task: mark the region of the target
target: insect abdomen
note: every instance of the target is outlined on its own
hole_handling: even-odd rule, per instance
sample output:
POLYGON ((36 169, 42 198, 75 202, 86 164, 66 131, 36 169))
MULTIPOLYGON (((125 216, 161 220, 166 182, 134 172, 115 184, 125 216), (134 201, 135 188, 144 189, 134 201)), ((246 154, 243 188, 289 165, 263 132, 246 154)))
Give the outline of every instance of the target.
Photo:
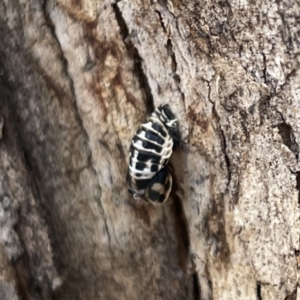
MULTIPOLYGON (((162 135, 161 132, 166 133, 159 124, 160 131, 159 132, 155 132, 152 125, 151 127, 149 122, 142 125, 136 133, 133 139, 130 150, 131 152, 130 158, 129 167, 130 176, 134 179, 140 180, 143 179, 151 179, 161 168, 165 166, 169 158, 172 153, 173 141, 166 135, 165 139, 162 135), (147 128, 151 128, 151 130, 147 130, 147 128)), ((157 128, 157 126, 153 126, 157 128)))

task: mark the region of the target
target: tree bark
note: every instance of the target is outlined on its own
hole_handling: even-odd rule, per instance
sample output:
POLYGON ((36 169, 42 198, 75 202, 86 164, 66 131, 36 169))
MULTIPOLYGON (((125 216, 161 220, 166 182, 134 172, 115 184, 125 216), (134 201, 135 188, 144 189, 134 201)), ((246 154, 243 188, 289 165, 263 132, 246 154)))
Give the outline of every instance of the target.
POLYGON ((42 299, 90 299, 190 299, 216 300, 221 299, 300 299, 299 282, 299 199, 300 180, 299 149, 300 136, 299 3, 291 0, 277 1, 175 1, 15 0, 0 0, 0 298, 5 300, 42 299), (138 126, 155 107, 168 102, 180 122, 182 141, 180 148, 174 152, 171 161, 174 183, 172 195, 165 205, 155 207, 145 202, 136 202, 127 191, 126 177, 130 142, 138 126))

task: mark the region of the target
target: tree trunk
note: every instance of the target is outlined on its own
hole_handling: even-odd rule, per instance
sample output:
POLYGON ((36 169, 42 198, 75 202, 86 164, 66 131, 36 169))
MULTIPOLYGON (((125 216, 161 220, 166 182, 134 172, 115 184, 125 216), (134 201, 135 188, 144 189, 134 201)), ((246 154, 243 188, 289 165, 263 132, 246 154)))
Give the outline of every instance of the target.
POLYGON ((264 299, 299 300, 299 208, 300 170, 299 163, 300 119, 299 23, 300 7, 298 2, 289 0, 279 1, 171 1, 19 0, 0 0, 0 300, 43 299, 69 300, 120 299, 171 300, 264 299), (143 201, 136 202, 127 191, 126 177, 130 142, 138 126, 155 107, 168 102, 180 122, 182 142, 171 158, 174 183, 172 195, 165 205, 155 206, 143 201))

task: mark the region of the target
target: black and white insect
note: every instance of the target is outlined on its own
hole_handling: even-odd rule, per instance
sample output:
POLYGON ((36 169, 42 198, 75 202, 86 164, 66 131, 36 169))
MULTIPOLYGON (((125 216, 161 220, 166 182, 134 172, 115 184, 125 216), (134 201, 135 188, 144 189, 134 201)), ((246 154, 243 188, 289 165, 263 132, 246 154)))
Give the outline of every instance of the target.
POLYGON ((168 104, 160 106, 150 115, 145 123, 141 124, 132 141, 130 149, 129 168, 130 185, 129 192, 133 194, 136 200, 141 198, 155 205, 160 204, 166 201, 170 194, 172 186, 172 177, 169 168, 167 164, 175 146, 180 142, 180 137, 177 119, 171 110, 168 104))

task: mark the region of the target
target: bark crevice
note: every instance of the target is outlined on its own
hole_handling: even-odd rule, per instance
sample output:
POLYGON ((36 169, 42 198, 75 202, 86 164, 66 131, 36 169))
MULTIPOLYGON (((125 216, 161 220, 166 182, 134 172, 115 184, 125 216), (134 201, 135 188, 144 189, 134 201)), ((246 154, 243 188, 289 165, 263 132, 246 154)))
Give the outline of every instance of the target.
POLYGON ((300 209, 300 171, 299 171, 295 173, 296 177, 296 188, 298 191, 298 204, 300 209))
MULTIPOLYGON (((163 20, 163 18, 161 12, 158 10, 156 10, 157 14, 158 14, 160 23, 162 28, 163 28, 164 33, 168 36, 167 40, 166 47, 168 54, 170 57, 172 62, 171 69, 173 73, 173 78, 178 91, 180 93, 181 99, 185 108, 185 95, 180 86, 181 82, 181 79, 177 72, 177 62, 175 53, 173 49, 173 46, 171 38, 171 32, 167 30, 167 29, 163 20)), ((167 11, 170 13, 172 12, 167 11)))
POLYGON ((261 293, 261 283, 257 282, 256 287, 256 291, 257 299, 259 300, 263 300, 261 293))
POLYGON ((173 200, 174 205, 173 209, 175 224, 175 228, 178 241, 178 252, 179 264, 181 268, 184 272, 187 272, 187 268, 191 258, 190 255, 190 239, 189 232, 188 227, 189 229, 188 223, 184 209, 182 197, 179 194, 179 190, 180 188, 178 178, 172 166, 172 171, 173 185, 171 193, 171 196, 173 200))
POLYGON ((291 294, 284 298, 284 300, 297 300, 297 293, 298 287, 295 288, 295 289, 291 294))
POLYGON ((280 123, 282 124, 277 125, 277 127, 282 138, 283 143, 286 145, 295 156, 298 161, 299 151, 299 147, 297 143, 296 142, 292 127, 288 124, 285 122, 280 123))
POLYGON ((52 20, 47 8, 47 0, 44 0, 43 4, 42 5, 42 10, 46 24, 49 29, 54 40, 55 41, 58 48, 59 54, 59 59, 61 62, 63 68, 64 74, 69 82, 69 86, 71 93, 72 97, 72 101, 75 112, 75 116, 77 121, 79 125, 82 129, 86 138, 88 138, 88 135, 84 127, 82 119, 81 119, 76 100, 76 96, 73 78, 69 72, 69 63, 66 57, 65 56, 61 43, 56 33, 56 30, 55 25, 52 20))
POLYGON ((192 275, 193 277, 193 286, 194 300, 201 300, 201 291, 199 277, 198 272, 196 272, 192 275))
POLYGON ((115 14, 116 20, 119 26, 121 36, 125 46, 127 50, 128 55, 133 63, 133 72, 135 73, 136 77, 139 81, 140 87, 144 94, 145 105, 148 114, 155 110, 154 104, 153 97, 149 83, 146 75, 143 69, 143 60, 139 53, 137 48, 134 45, 130 38, 129 30, 125 20, 123 17, 121 12, 118 6, 118 1, 111 5, 115 14))
POLYGON ((171 193, 171 196, 173 200, 173 210, 175 226, 176 235, 178 240, 178 255, 179 265, 185 274, 186 272, 190 273, 193 289, 193 298, 196 300, 201 300, 201 290, 199 277, 198 272, 194 270, 195 269, 195 265, 190 250, 191 241, 190 240, 189 226, 187 217, 184 208, 183 197, 184 199, 184 191, 180 187, 179 181, 174 168, 170 162, 171 168, 173 181, 173 185, 171 193), (191 271, 187 268, 192 267, 192 273, 191 271))
POLYGON ((222 149, 224 156, 225 161, 227 169, 228 177, 227 185, 227 189, 228 189, 231 181, 232 173, 231 175, 232 169, 232 168, 230 160, 227 152, 227 148, 226 137, 223 130, 220 127, 220 133, 222 149))

